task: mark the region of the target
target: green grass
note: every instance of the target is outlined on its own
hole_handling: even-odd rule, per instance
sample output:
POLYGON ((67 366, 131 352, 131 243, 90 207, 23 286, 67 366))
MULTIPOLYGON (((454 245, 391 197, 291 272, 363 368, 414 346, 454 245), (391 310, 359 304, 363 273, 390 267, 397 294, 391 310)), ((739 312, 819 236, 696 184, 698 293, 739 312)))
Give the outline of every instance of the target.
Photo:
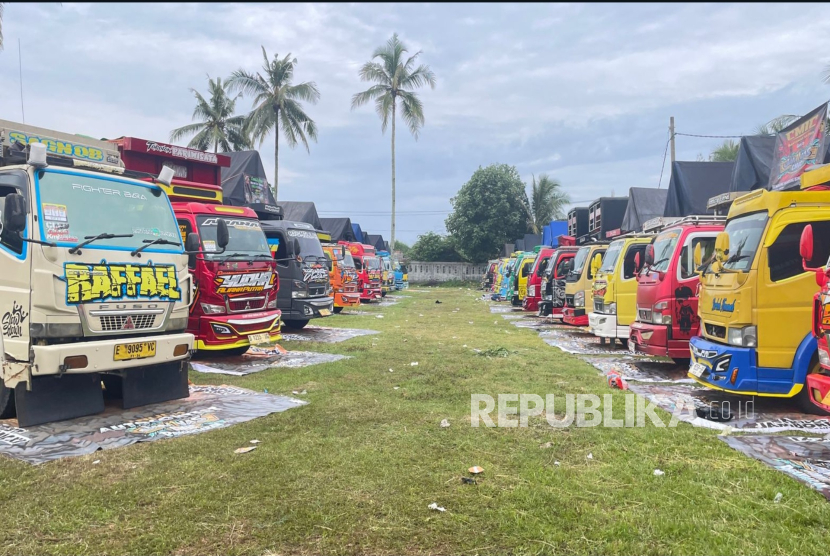
POLYGON ((386 316, 332 316, 326 325, 377 329, 383 334, 357 338, 338 344, 285 343, 287 348, 354 355, 352 359, 300 369, 275 369, 242 378, 192 374, 194 383, 225 383, 280 394, 306 388, 310 405, 213 432, 134 446, 36 466, 0 457, 0 554, 74 554, 123 553, 226 554, 447 554, 623 553, 628 554, 826 554, 826 525, 830 519, 830 505, 815 491, 727 447, 712 431, 689 427, 628 429, 584 428, 553 429, 537 417, 528 428, 472 428, 469 424, 471 393, 582 393, 613 394, 622 415, 622 392, 610 390, 590 365, 545 345, 532 330, 521 330, 489 311, 475 290, 435 288, 386 308, 367 308, 386 316), (474 464, 486 469, 476 485, 463 485, 460 480, 474 464), (232 451, 256 438, 262 441, 257 450, 242 456, 232 451), (426 509, 431 501, 447 508, 446 514, 426 509), (478 356, 471 349, 493 349, 494 357, 478 356), (780 504, 772 503, 776 492, 784 493, 780 504), (452 423, 448 429, 438 426, 445 417, 452 423), (656 467, 665 471, 665 477, 653 477, 656 467))

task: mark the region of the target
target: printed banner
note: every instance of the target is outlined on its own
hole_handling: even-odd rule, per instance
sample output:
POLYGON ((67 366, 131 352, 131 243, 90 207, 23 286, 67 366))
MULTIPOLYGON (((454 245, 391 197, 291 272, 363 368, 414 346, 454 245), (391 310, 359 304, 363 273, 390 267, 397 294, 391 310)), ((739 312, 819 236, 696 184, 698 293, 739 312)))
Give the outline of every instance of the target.
POLYGON ((800 177, 808 166, 823 163, 827 147, 826 140, 826 132, 827 102, 787 127, 777 134, 767 190, 781 190, 797 188, 800 182, 800 177))
POLYGON ((245 187, 245 195, 247 203, 260 203, 268 205, 273 203, 269 195, 269 187, 266 179, 262 177, 252 176, 247 174, 243 174, 245 187))
POLYGON ((66 302, 70 305, 92 302, 114 301, 124 299, 158 299, 164 301, 177 301, 182 299, 175 266, 165 264, 155 265, 151 264, 145 265, 129 263, 110 264, 103 261, 99 264, 65 263, 64 267, 66 286, 66 302))

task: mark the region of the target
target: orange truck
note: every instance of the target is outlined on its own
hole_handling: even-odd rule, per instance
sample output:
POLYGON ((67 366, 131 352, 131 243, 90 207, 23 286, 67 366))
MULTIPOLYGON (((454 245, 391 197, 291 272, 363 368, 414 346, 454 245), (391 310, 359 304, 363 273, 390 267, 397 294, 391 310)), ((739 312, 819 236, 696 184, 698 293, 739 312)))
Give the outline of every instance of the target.
POLYGON ((329 276, 334 295, 334 313, 340 313, 344 307, 355 307, 360 305, 360 295, 358 291, 358 277, 353 258, 347 246, 339 244, 325 243, 321 245, 329 262, 329 276))

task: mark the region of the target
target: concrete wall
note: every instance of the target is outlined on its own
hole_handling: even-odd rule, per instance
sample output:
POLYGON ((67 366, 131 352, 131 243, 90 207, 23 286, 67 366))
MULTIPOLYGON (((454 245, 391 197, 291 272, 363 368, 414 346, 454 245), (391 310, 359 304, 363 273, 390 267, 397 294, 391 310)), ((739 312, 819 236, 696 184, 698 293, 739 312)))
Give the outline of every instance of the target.
POLYGON ((451 262, 423 262, 413 261, 408 263, 408 278, 411 283, 421 283, 431 281, 435 281, 442 282, 452 280, 480 281, 481 278, 487 267, 487 263, 481 264, 451 262))

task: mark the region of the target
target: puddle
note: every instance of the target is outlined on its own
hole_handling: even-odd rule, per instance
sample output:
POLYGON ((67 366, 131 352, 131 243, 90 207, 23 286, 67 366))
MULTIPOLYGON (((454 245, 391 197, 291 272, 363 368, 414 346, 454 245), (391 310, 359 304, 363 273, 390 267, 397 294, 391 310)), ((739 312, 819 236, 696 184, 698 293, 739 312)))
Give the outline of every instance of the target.
MULTIPOLYGON (((622 347, 617 339, 612 345, 611 340, 606 340, 604 345, 600 343, 600 338, 593 335, 586 328, 566 327, 550 327, 540 333, 540 337, 548 344, 568 353, 586 355, 631 355, 627 348, 622 347)), ((649 357, 641 352, 636 352, 632 355, 649 357)))
POLYGON ((390 299, 388 295, 380 301, 375 303, 372 303, 373 306, 382 307, 386 307, 396 305, 400 302, 399 301, 395 299, 390 299))
POLYGON ((777 470, 782 472, 820 492, 826 499, 830 500, 830 440, 816 437, 808 437, 751 435, 753 436, 737 436, 719 437, 728 445, 746 455, 754 458, 777 470))
POLYGON ((266 348, 252 347, 246 354, 232 357, 202 359, 195 361, 191 361, 190 366, 194 371, 211 374, 223 374, 235 376, 243 376, 263 371, 270 368, 296 368, 337 361, 351 357, 345 355, 299 351, 291 351, 283 352, 275 348, 266 348))
POLYGON ((16 419, 0 421, 0 453, 33 464, 38 464, 57 459, 85 455, 100 450, 107 450, 133 444, 200 433, 225 427, 307 404, 305 401, 228 386, 200 386, 190 385, 190 398, 154 404, 128 410, 110 406, 100 414, 26 428, 18 428, 16 419))
POLYGON ((282 333, 282 341, 312 341, 328 343, 337 343, 357 337, 368 335, 379 334, 379 331, 363 329, 339 328, 318 326, 307 326, 301 330, 291 330, 287 328, 283 328, 282 333))
POLYGON ((358 316, 373 315, 378 313, 360 310, 354 310, 346 309, 336 316, 358 316))
POLYGON ((607 375, 611 372, 618 372, 626 382, 655 383, 695 384, 695 381, 687 376, 688 369, 687 365, 680 366, 670 361, 663 361, 652 359, 644 359, 632 357, 627 355, 619 359, 604 357, 583 357, 582 359, 598 369, 603 375, 607 375))
POLYGON ((520 307, 514 307, 510 305, 490 305, 490 313, 512 313, 516 312, 520 313, 524 310, 520 307))

